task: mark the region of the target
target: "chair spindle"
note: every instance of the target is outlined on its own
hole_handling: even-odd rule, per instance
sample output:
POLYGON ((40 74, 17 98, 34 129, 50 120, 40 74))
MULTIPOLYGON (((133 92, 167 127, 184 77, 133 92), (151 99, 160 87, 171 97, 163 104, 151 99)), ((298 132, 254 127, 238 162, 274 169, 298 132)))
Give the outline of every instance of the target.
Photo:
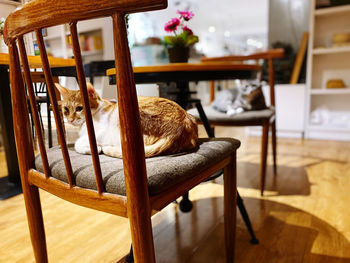
POLYGON ((77 29, 77 23, 73 21, 70 25, 70 29, 72 41, 72 45, 73 53, 75 58, 77 74, 79 84, 80 92, 83 98, 84 111, 89 140, 91 153, 95 174, 96 183, 97 191, 101 194, 104 189, 101 170, 99 157, 97 149, 97 145, 93 123, 91 111, 89 103, 89 98, 84 70, 83 66, 81 53, 77 29))
POLYGON ((43 66, 43 69, 46 81, 48 91, 53 109, 58 137, 66 169, 68 182, 72 188, 75 184, 75 180, 74 180, 72 167, 65 138, 61 117, 59 113, 59 109, 52 76, 49 63, 47 54, 43 38, 41 29, 35 31, 38 43, 39 50, 43 66))
POLYGON ((31 109, 33 117, 34 122, 35 130, 37 134, 39 147, 42 160, 43 164, 44 171, 46 178, 51 177, 51 172, 49 166, 47 154, 46 150, 42 131, 41 124, 38 112, 38 107, 36 102, 33 84, 30 71, 29 64, 25 47, 23 39, 23 35, 18 38, 18 43, 20 52, 20 56, 24 73, 24 76, 26 84, 30 102, 31 109))

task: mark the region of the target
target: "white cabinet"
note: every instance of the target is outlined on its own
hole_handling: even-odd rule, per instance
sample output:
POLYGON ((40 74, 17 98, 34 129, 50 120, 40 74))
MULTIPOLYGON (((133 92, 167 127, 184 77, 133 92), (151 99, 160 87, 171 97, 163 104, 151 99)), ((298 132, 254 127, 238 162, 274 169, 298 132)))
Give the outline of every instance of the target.
POLYGON ((306 138, 321 139, 346 140, 350 140, 350 43, 345 43, 341 45, 334 45, 332 40, 335 35, 341 33, 350 34, 350 5, 331 7, 316 9, 316 0, 312 0, 312 4, 310 10, 310 34, 308 52, 307 75, 307 91, 305 131, 306 138), (332 79, 341 79, 345 84, 345 88, 330 89, 326 88, 327 82, 332 79))
MULTIPOLYGON (((305 101, 306 99, 305 94, 306 88, 305 84, 276 84, 275 87, 276 111, 277 136, 280 137, 298 138, 302 138, 304 134, 305 114, 305 101)), ((261 135, 261 127, 249 127, 249 135, 261 135)), ((264 86, 263 89, 265 100, 267 103, 267 105, 270 100, 269 93, 269 86, 264 86)))
MULTIPOLYGON (((109 18, 102 18, 78 22, 77 27, 78 29, 80 46, 82 51, 83 62, 87 63, 94 60, 105 60, 113 58, 113 48, 109 44, 112 40, 111 22, 109 18)), ((61 25, 52 27, 46 29, 45 35, 44 39, 48 50, 53 56, 58 57, 68 58, 73 56, 71 45, 69 26, 67 25, 61 25)), ((35 43, 35 36, 34 41, 35 43)))
POLYGON ((19 6, 21 5, 21 2, 19 1, 4 0, 0 0, 0 17, 6 18, 9 14, 19 6))

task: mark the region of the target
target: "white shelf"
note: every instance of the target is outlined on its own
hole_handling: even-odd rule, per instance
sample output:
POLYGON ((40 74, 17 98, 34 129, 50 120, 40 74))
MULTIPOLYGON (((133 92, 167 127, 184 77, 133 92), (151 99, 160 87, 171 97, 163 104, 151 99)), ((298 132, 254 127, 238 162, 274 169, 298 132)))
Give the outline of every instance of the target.
POLYGON ((350 20, 350 4, 319 9, 315 9, 317 0, 310 0, 310 8, 309 41, 308 50, 307 78, 307 97, 305 129, 305 137, 315 139, 341 140, 350 141, 350 122, 349 118, 350 114, 350 46, 329 46, 335 33, 349 32, 350 20), (317 125, 311 123, 313 109, 324 107, 330 111, 330 121, 326 123, 317 125), (341 79, 348 84, 346 88, 332 89, 326 89, 326 82, 331 79, 341 79), (346 116, 345 120, 341 116, 346 116))
POLYGON ((324 16, 328 15, 337 14, 345 12, 350 12, 350 5, 340 5, 342 6, 338 6, 325 8, 316 9, 314 14, 316 15, 314 16, 324 16))
POLYGON ((337 95, 346 94, 350 94, 350 88, 340 88, 338 89, 311 89, 310 92, 311 94, 315 95, 337 95))
POLYGON ((89 56, 103 54, 103 50, 94 50, 92 51, 82 51, 81 54, 83 56, 89 56))
POLYGON ((61 39, 61 35, 51 35, 44 37, 44 40, 60 40, 61 39))
MULTIPOLYGON (((94 50, 92 51, 81 51, 81 55, 84 56, 102 55, 103 55, 103 50, 94 50)), ((73 54, 73 53, 72 49, 69 49, 67 52, 69 57, 75 56, 73 54)))
POLYGON ((350 52, 350 46, 343 46, 345 47, 340 47, 322 48, 317 48, 313 49, 312 53, 315 55, 330 54, 339 53, 350 52))

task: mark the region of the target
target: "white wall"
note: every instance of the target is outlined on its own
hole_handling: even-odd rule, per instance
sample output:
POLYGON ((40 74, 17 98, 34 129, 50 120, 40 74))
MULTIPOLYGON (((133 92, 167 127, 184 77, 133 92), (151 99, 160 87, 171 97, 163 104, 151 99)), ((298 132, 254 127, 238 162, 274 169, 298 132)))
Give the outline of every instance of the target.
POLYGON ((295 51, 297 51, 301 42, 302 37, 304 32, 309 31, 309 16, 310 0, 269 0, 269 19, 268 30, 269 46, 276 41, 280 41, 288 43, 292 45, 295 51))
POLYGON ((8 2, 11 2, 9 1, 2 1, 0 0, 0 17, 6 18, 18 5, 18 3, 14 2, 13 4, 8 2))
POLYGON ((131 42, 142 42, 148 37, 152 37, 156 36, 161 37, 167 34, 164 30, 164 24, 172 18, 178 16, 175 11, 188 9, 194 12, 195 16, 188 24, 195 34, 199 35, 200 41, 195 46, 198 51, 203 53, 208 56, 219 56, 228 53, 241 53, 250 48, 247 44, 247 39, 252 38, 262 43, 262 48, 266 47, 267 43, 268 21, 268 0, 221 0, 217 1, 209 0, 168 0, 169 5, 167 9, 163 10, 131 15, 129 31, 129 38, 131 42), (215 27, 215 32, 208 32, 209 27, 215 27))

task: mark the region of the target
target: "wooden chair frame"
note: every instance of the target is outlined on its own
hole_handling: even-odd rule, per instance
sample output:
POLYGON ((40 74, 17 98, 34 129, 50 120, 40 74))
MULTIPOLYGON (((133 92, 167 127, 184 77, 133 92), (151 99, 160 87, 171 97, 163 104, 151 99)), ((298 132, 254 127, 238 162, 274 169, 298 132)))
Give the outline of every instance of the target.
MULTIPOLYGON (((261 120, 236 122, 233 124, 229 122, 225 122, 215 121, 209 119, 210 124, 220 126, 262 126, 261 154, 260 167, 260 191, 262 196, 264 191, 265 185, 266 171, 268 148, 268 143, 269 127, 271 126, 272 151, 273 155, 273 172, 275 176, 277 173, 277 149, 276 126, 276 116, 274 115, 270 118, 261 120)), ((273 49, 262 52, 255 53, 250 55, 234 55, 219 57, 203 57, 202 60, 204 62, 214 62, 227 61, 241 63, 248 60, 257 60, 266 59, 268 62, 268 78, 270 97, 270 104, 272 107, 276 107, 275 100, 275 88, 273 60, 284 56, 284 49, 273 49)), ((213 101, 214 97, 215 89, 214 83, 212 80, 210 83, 210 101, 213 101)))
MULTIPOLYGON (((45 96, 38 96, 37 91, 38 93, 37 85, 39 84, 41 88, 42 86, 46 89, 45 76, 43 72, 31 72, 31 74, 32 82, 35 83, 35 92, 34 90, 35 99, 38 105, 39 116, 41 123, 42 130, 44 131, 44 127, 42 117, 40 111, 40 104, 42 103, 46 103, 47 105, 47 113, 48 129, 48 133, 47 135, 49 148, 53 147, 52 136, 51 114, 51 112, 50 99, 49 99, 47 90, 43 91, 39 91, 45 94, 45 96)), ((59 83, 59 79, 58 76, 53 76, 53 82, 55 83, 59 83)), ((56 96, 59 101, 60 99, 60 94, 57 88, 55 88, 56 96)), ((32 119, 32 133, 33 131, 34 125, 34 121, 32 119)), ((61 118, 61 120, 63 120, 63 116, 62 112, 60 112, 61 118)))
POLYGON ((135 262, 151 263, 155 261, 151 222, 151 216, 204 180, 218 170, 224 169, 224 189, 226 262, 233 262, 234 251, 236 209, 236 152, 201 173, 161 194, 150 197, 148 192, 143 138, 141 132, 139 111, 125 24, 125 14, 166 8, 167 0, 122 0, 118 1, 102 0, 63 0, 59 1, 33 0, 9 16, 6 21, 4 31, 4 38, 9 47, 11 91, 13 110, 14 129, 23 191, 32 243, 36 262, 48 262, 45 235, 38 187, 63 199, 79 205, 129 218, 135 262), (100 163, 89 103, 86 83, 78 37, 77 21, 111 15, 113 22, 115 57, 115 66, 117 70, 117 89, 124 170, 126 187, 126 196, 117 195, 104 192, 100 163), (42 34, 42 28, 65 23, 69 23, 80 90, 84 101, 85 115, 96 182, 97 190, 84 189, 75 185, 71 162, 69 155, 52 76, 42 34), (22 35, 35 31, 44 73, 56 124, 59 141, 66 169, 68 184, 51 177, 47 154, 40 125, 28 60, 22 35), (43 165, 44 174, 34 169, 34 156, 27 104, 27 97, 24 82, 26 83, 43 165))

